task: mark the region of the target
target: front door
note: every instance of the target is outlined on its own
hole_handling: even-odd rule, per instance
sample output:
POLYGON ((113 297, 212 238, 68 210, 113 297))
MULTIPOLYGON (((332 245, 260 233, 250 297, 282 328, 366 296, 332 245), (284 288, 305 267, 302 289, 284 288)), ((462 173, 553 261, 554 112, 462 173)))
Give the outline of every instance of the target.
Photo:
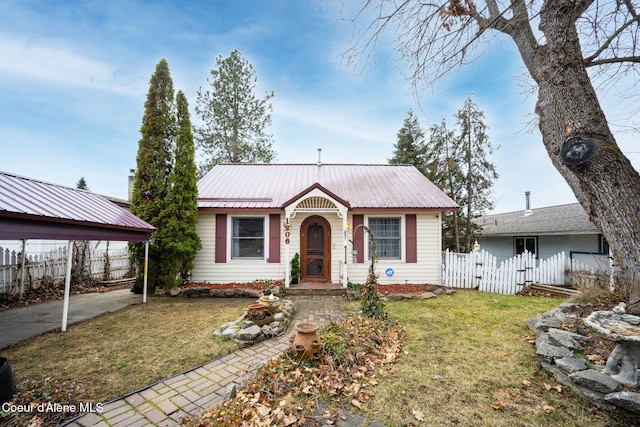
POLYGON ((331 233, 328 221, 322 217, 318 216, 312 216, 303 221, 301 228, 301 281, 316 281, 327 282, 331 280, 331 275, 330 268, 331 264, 330 237, 331 233))

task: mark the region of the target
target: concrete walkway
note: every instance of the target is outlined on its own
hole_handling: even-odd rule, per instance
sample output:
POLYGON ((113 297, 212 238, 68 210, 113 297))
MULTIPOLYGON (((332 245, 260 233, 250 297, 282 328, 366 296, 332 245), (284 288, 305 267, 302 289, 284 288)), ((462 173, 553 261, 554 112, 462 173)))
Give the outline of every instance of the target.
MULTIPOLYGON (((62 322, 63 300, 54 300, 0 311, 0 349, 23 340, 54 330, 61 328, 62 322)), ((71 324, 92 318, 102 314, 119 310, 129 305, 142 303, 142 295, 136 295, 127 288, 101 293, 89 293, 70 296, 68 318, 67 323, 71 324)))
POLYGON ((292 296, 296 309, 289 331, 280 337, 264 341, 255 345, 235 352, 132 393, 110 402, 104 404, 101 411, 90 412, 79 416, 62 425, 73 427, 96 427, 178 426, 185 416, 198 416, 206 409, 228 398, 230 388, 234 385, 240 387, 255 375, 257 369, 270 359, 288 348, 289 338, 293 334, 298 323, 309 322, 322 324, 339 318, 341 297, 333 296, 292 296))

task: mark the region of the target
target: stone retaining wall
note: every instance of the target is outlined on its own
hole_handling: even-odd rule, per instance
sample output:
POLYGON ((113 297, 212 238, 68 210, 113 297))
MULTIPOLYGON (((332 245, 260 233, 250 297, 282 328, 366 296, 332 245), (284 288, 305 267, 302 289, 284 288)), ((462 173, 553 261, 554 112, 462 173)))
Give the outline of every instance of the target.
POLYGON ((576 355, 582 349, 582 345, 588 338, 582 335, 564 330, 563 326, 575 325, 578 320, 577 315, 571 313, 575 308, 575 304, 569 303, 563 303, 557 308, 529 320, 529 326, 538 336, 536 340, 536 353, 544 369, 552 374, 557 381, 575 392, 599 408, 611 411, 627 411, 634 414, 640 414, 640 393, 635 391, 623 390, 623 386, 605 373, 605 366, 592 363, 576 355))

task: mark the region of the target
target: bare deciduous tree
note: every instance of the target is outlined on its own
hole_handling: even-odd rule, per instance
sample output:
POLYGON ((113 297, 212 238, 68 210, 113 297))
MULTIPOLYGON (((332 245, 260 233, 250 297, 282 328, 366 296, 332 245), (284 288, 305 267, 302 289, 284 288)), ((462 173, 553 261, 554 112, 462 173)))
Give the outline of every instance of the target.
POLYGON ((594 82, 611 87, 625 79, 636 79, 640 60, 638 40, 640 36, 640 17, 636 0, 488 0, 475 2, 471 0, 397 1, 372 0, 363 2, 351 19, 361 31, 345 57, 351 61, 362 61, 372 50, 385 31, 392 31, 398 52, 407 61, 411 71, 411 80, 418 91, 461 65, 472 62, 487 48, 492 37, 509 38, 514 42, 537 91, 536 113, 543 143, 554 165, 567 182, 593 222, 608 240, 616 260, 630 286, 626 297, 630 312, 640 313, 640 176, 620 149, 601 106, 594 82), (577 164, 564 163, 561 157, 561 151, 566 141, 576 136, 597 142, 598 151, 590 160, 577 164))

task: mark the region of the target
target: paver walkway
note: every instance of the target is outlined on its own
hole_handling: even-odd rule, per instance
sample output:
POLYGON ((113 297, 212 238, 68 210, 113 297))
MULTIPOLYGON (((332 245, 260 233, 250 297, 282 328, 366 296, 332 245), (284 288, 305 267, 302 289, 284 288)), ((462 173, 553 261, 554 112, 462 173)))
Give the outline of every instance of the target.
POLYGON ((99 427, 178 426, 185 416, 198 416, 206 409, 227 399, 229 391, 233 384, 240 386, 255 375, 257 369, 269 360, 289 347, 289 337, 293 334, 298 323, 309 322, 321 324, 338 319, 340 315, 339 305, 342 298, 335 296, 294 296, 290 298, 294 302, 296 309, 289 330, 281 337, 264 341, 250 347, 242 349, 193 369, 164 380, 105 404, 101 411, 87 413, 75 418, 63 425, 71 427, 99 427))

